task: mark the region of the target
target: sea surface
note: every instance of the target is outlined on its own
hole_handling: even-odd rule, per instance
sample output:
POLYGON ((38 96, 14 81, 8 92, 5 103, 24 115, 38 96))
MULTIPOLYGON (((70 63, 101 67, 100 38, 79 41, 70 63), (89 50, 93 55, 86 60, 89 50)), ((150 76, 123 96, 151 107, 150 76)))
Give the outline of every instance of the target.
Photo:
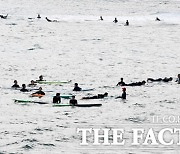
MULTIPOLYGON (((152 117, 157 116, 161 117, 168 116, 179 117, 180 99, 179 90, 180 86, 175 81, 180 70, 180 0, 174 0, 75 0, 45 0, 41 1, 31 0, 0 0, 0 14, 8 15, 8 19, 0 19, 0 92, 0 153, 4 154, 9 153, 17 154, 26 153, 79 154, 117 154, 121 153, 126 154, 169 154, 180 153, 180 148, 176 146, 134 146, 129 145, 119 146, 81 146, 81 135, 76 132, 77 128, 123 128, 130 130, 128 127, 134 128, 139 126, 144 128, 153 126, 159 130, 163 128, 172 126, 175 123, 157 124, 153 124, 152 117), (14 103, 14 99, 20 99, 42 101, 52 103, 52 97, 58 92, 65 94, 75 94, 79 103, 102 103, 102 107, 83 108, 71 107, 52 107, 52 104, 43 105, 37 104, 22 104, 14 103), (52 81, 72 80, 70 84, 56 85, 37 85, 42 87, 46 94, 44 98, 35 98, 29 97, 32 92, 22 93, 18 90, 11 89, 14 80, 18 80, 19 84, 28 84, 32 80, 38 79, 39 75, 43 75, 45 80, 52 81), (155 78, 173 77, 173 81, 168 83, 148 83, 144 86, 131 87, 127 87, 127 100, 114 99, 122 93, 122 87, 115 87, 123 76, 125 83, 135 82, 145 80, 150 77, 155 78), (81 97, 109 92, 109 97, 99 100, 81 100, 81 97), (85 89, 94 87, 94 91, 78 92, 72 91, 75 82, 79 83, 79 86, 85 89), (56 20, 59 22, 46 22, 45 16, 52 20, 56 20), (129 20, 130 26, 124 26, 126 20, 129 20), (113 23, 115 16, 118 20, 118 23, 113 23), (41 14, 41 19, 37 19, 37 14, 41 14), (104 20, 100 22, 99 17, 102 16, 104 20), (155 21, 157 16, 162 21, 155 21)), ((132 131, 128 131, 126 140, 130 143, 132 131)), ((69 103, 68 99, 62 99, 62 103, 69 103)), ((92 143, 92 136, 88 141, 92 143)))

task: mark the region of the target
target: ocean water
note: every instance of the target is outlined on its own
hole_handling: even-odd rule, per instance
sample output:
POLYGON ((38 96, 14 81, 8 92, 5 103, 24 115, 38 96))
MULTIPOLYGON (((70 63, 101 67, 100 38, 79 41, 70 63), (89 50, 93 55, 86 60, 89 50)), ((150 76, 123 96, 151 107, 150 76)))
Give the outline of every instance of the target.
MULTIPOLYGON (((81 136, 76 133, 76 128, 81 127, 89 128, 96 127, 109 127, 113 128, 128 127, 135 127, 140 124, 145 127, 152 123, 152 116, 158 116, 162 117, 168 115, 179 116, 180 99, 179 94, 179 86, 175 81, 180 69, 179 61, 180 57, 179 46, 180 48, 180 1, 176 0, 161 0, 157 1, 139 0, 55 0, 51 1, 45 0, 41 2, 32 0, 27 1, 23 0, 0 0, 1 9, 0 14, 4 15, 9 14, 7 20, 1 19, 0 25, 1 29, 0 40, 0 88, 1 92, 0 99, 0 153, 64 153, 68 154, 75 153, 87 154, 92 153, 109 153, 113 154, 126 153, 154 153, 179 153, 178 147, 142 147, 122 146, 118 147, 108 146, 80 146, 81 136), (25 105, 14 103, 13 99, 23 99, 52 102, 52 97, 57 92, 64 94, 75 94, 79 103, 102 103, 102 107, 90 108, 54 107, 50 104, 45 105, 31 104, 25 105), (31 92, 25 94, 10 88, 16 78, 20 85, 24 83, 29 84, 31 79, 36 79, 42 74, 46 80, 72 80, 72 82, 63 86, 55 85, 41 85, 46 93, 45 97, 40 99, 29 97, 31 92), (149 77, 155 78, 164 77, 173 77, 173 81, 169 83, 149 83, 144 86, 136 87, 127 87, 127 100, 123 101, 114 97, 121 95, 122 91, 120 87, 115 86, 119 81, 122 76, 127 83, 145 80, 149 77), (109 97, 102 100, 96 100, 82 101, 81 97, 105 92, 109 92, 109 97), (94 88, 94 91, 84 92, 72 92, 74 82, 78 82, 80 87, 85 88, 94 88), (59 22, 46 22, 45 17, 59 22), (129 20, 131 26, 124 26, 126 20, 129 20), (112 23, 116 16, 119 23, 112 23), (38 13, 41 14, 41 20, 36 18, 38 13), (161 21, 155 21, 155 17, 159 17, 161 21), (98 20, 100 16, 103 16, 103 21, 98 20)), ((155 125, 159 129, 164 128, 164 125, 155 125)), ((69 100, 62 99, 62 103, 68 103, 69 100)), ((127 141, 131 140, 129 131, 127 141)), ((167 125, 169 128, 172 124, 167 125)))

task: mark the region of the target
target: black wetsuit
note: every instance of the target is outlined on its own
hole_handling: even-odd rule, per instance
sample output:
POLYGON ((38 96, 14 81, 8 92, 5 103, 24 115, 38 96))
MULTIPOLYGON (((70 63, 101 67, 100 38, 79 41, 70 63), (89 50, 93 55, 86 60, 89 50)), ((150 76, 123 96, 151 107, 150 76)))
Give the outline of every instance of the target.
POLYGON ((134 83, 126 84, 123 86, 141 86, 145 84, 145 82, 136 82, 134 83))
POLYGON ((98 94, 97 96, 88 97, 84 97, 81 99, 100 99, 106 97, 104 94, 98 94))
POLYGON ((119 82, 118 82, 117 86, 125 86, 125 82, 121 81, 119 82))
POLYGON ((11 87, 14 88, 19 88, 21 87, 17 84, 15 84, 11 87))
POLYGON ((79 87, 78 86, 74 87, 73 91, 79 91, 83 90, 79 87))
POLYGON ((69 103, 71 104, 69 105, 77 105, 77 100, 75 99, 71 99, 69 103))
POLYGON ((127 99, 126 98, 126 92, 124 92, 123 91, 122 96, 116 97, 117 98, 127 99))
POLYGON ((23 88, 19 91, 24 92, 28 92, 28 90, 23 88))
POLYGON ((46 94, 42 91, 38 91, 34 93, 33 94, 45 95, 46 94))
POLYGON ((53 99, 53 103, 61 103, 61 97, 59 96, 54 96, 53 99))
POLYGON ((167 82, 172 81, 172 80, 171 76, 170 78, 166 78, 166 76, 164 79, 160 78, 156 79, 150 78, 147 79, 147 81, 156 82, 161 82, 159 81, 167 82))

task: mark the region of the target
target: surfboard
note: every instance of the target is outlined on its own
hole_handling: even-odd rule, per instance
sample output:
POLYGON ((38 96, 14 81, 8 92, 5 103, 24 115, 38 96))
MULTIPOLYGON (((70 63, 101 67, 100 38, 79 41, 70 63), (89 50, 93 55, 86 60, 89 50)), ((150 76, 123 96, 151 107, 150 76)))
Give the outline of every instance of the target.
POLYGON ((37 83, 42 84, 63 84, 70 83, 72 81, 70 80, 68 81, 37 81, 37 83))
POLYGON ((48 102, 44 102, 36 101, 28 100, 14 99, 14 102, 19 103, 29 103, 42 104, 50 104, 48 102))

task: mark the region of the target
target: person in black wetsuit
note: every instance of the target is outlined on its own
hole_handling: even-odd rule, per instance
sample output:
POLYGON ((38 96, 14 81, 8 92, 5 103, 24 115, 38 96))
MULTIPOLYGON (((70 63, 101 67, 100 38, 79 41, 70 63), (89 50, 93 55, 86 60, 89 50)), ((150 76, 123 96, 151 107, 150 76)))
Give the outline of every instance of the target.
POLYGON ((31 87, 35 87, 37 84, 36 85, 34 80, 31 80, 31 83, 27 86, 31 87))
POLYGON ((60 93, 56 93, 56 96, 53 97, 53 103, 61 103, 61 100, 60 93))
POLYGON ((2 15, 0 15, 1 18, 3 19, 7 19, 8 15, 8 13, 6 16, 2 15))
POLYGON ((115 97, 117 98, 115 99, 119 98, 126 99, 126 88, 122 88, 123 94, 122 92, 122 96, 115 97))
POLYGON ((140 86, 145 85, 146 81, 143 80, 142 82, 136 82, 123 85, 125 86, 140 86))
POLYGON ((152 82, 162 82, 160 81, 167 82, 172 81, 173 78, 171 77, 169 78, 165 77, 164 79, 160 78, 157 79, 149 78, 147 80, 148 83, 149 81, 152 82))
POLYGON ((46 17, 45 19, 49 22, 59 22, 56 20, 51 20, 46 17))
POLYGON ((129 26, 129 21, 127 19, 126 22, 124 26, 129 26))
POLYGON ((22 89, 19 91, 24 92, 28 92, 27 88, 26 90, 26 85, 24 84, 22 84, 22 89))
POLYGON ((37 17, 39 20, 41 17, 39 13, 37 17))
POLYGON ((180 74, 178 74, 178 77, 176 81, 179 85, 180 83, 180 74))
POLYGON ((125 81, 124 83, 123 79, 122 77, 120 82, 117 82, 119 83, 115 86, 125 86, 125 81))
POLYGON ((118 22, 117 18, 114 18, 116 19, 112 22, 117 23, 118 22))
POLYGON ((81 91, 82 90, 78 85, 78 83, 76 83, 75 82, 73 91, 81 91))
POLYGON ((161 21, 157 16, 155 20, 157 21, 161 21))
POLYGON ((36 92, 31 95, 35 94, 44 95, 46 94, 42 91, 42 87, 39 87, 39 90, 36 92))
POLYGON ((13 84, 12 88, 20 88, 20 86, 18 84, 17 80, 14 80, 14 86, 13 84))
POLYGON ((100 16, 100 20, 103 20, 102 16, 100 16))
POLYGON ((43 80, 43 76, 41 74, 39 77, 39 80, 35 80, 38 82, 41 81, 45 81, 47 80, 43 80))
POLYGON ((84 97, 81 99, 101 99, 108 96, 108 93, 106 92, 103 94, 99 94, 95 96, 89 97, 84 97))
POLYGON ((70 105, 77 105, 77 99, 76 101, 75 96, 72 96, 72 98, 69 102, 70 105))

